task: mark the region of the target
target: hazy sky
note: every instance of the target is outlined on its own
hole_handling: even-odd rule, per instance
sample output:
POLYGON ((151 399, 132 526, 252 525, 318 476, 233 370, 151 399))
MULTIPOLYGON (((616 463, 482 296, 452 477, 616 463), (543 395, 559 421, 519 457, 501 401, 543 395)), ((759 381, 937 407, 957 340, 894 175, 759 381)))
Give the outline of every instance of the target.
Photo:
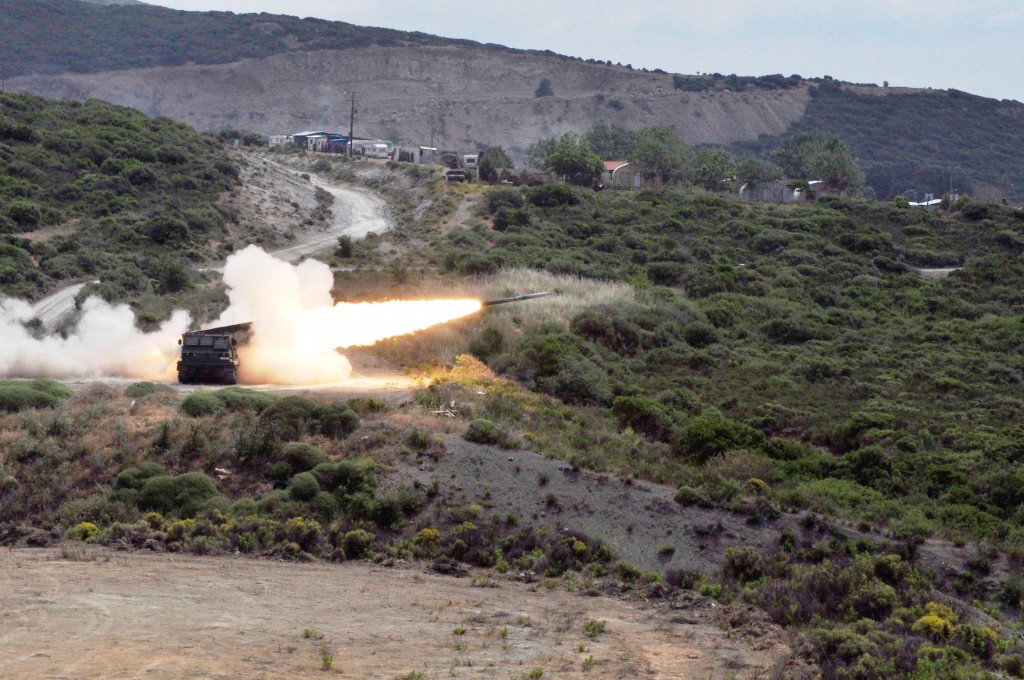
POLYGON ((492 4, 484 0, 310 0, 302 4, 280 0, 148 0, 153 4, 179 9, 288 14, 427 33, 604 60, 679 73, 716 72, 741 75, 798 74, 806 77, 828 75, 846 81, 962 90, 991 97, 1024 100, 1024 4, 1019 0, 846 0, 793 0, 783 3, 754 0, 649 0, 634 2, 603 0, 517 0, 492 4))

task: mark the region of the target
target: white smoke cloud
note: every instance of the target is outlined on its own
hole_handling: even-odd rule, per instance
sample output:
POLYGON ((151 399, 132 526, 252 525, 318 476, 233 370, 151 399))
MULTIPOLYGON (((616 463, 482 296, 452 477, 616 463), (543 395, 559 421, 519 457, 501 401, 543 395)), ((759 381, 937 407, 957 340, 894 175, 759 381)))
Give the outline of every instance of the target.
POLYGON ((326 264, 309 258, 296 266, 275 258, 258 247, 251 245, 229 257, 225 264, 223 281, 228 288, 230 305, 214 325, 253 322, 253 335, 251 341, 239 349, 241 383, 319 384, 343 381, 351 375, 351 366, 347 359, 332 349, 309 351, 300 320, 307 311, 332 307, 333 275, 326 264))
POLYGON ((0 296, 0 377, 41 377, 64 378, 128 377, 157 380, 173 378, 178 353, 177 342, 185 323, 185 312, 177 312, 155 332, 144 333, 135 327, 135 316, 127 305, 112 305, 97 297, 90 297, 84 303, 81 316, 75 329, 66 337, 51 335, 36 339, 23 325, 34 317, 33 307, 23 301, 0 296))

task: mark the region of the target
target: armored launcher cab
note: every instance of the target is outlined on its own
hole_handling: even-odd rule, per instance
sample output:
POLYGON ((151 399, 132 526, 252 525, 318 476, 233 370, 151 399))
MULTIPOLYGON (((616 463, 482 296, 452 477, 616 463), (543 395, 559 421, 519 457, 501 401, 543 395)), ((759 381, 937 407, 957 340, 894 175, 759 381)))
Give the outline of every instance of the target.
POLYGON ((251 334, 251 323, 244 323, 194 331, 186 332, 179 341, 181 348, 181 357, 177 363, 178 382, 184 384, 196 383, 215 384, 238 384, 238 362, 237 345, 247 343, 251 334))

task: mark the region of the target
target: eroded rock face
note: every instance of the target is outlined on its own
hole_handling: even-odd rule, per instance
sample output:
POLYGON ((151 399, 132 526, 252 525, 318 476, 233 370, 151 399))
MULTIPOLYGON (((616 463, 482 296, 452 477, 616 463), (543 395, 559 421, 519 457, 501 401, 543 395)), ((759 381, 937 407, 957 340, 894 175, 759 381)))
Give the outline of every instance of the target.
POLYGON ((369 47, 339 51, 298 51, 222 65, 189 65, 96 73, 20 77, 8 81, 8 89, 61 99, 98 98, 186 122, 201 130, 216 131, 230 127, 273 135, 319 128, 347 130, 352 90, 357 94, 356 136, 387 138, 408 145, 429 144, 458 148, 497 144, 521 154, 533 139, 588 129, 598 123, 618 124, 633 130, 656 125, 673 125, 689 144, 727 143, 780 134, 804 114, 809 97, 806 88, 757 92, 682 92, 674 88, 672 76, 585 62, 549 55, 454 47, 369 47), (554 96, 535 98, 536 89, 543 78, 550 82, 554 96))

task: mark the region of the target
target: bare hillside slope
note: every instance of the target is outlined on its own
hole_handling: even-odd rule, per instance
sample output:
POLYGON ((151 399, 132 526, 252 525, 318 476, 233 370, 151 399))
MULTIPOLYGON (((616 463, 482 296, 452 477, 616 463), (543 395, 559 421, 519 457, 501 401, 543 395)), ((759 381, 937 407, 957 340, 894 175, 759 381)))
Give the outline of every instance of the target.
POLYGON ((803 115, 809 100, 806 86, 790 90, 686 93, 674 88, 671 76, 535 53, 514 53, 452 47, 372 47, 339 51, 292 52, 221 65, 192 65, 52 76, 26 76, 9 80, 10 89, 63 99, 98 98, 137 108, 153 115, 164 115, 212 132, 229 126, 269 134, 321 128, 345 130, 348 126, 351 91, 357 95, 356 136, 383 136, 405 144, 428 144, 460 148, 499 143, 509 149, 523 150, 536 139, 571 131, 584 131, 597 122, 615 123, 634 130, 654 125, 674 125, 689 143, 729 143, 780 134, 803 115), (543 78, 550 80, 555 96, 536 98, 534 93, 543 78))

